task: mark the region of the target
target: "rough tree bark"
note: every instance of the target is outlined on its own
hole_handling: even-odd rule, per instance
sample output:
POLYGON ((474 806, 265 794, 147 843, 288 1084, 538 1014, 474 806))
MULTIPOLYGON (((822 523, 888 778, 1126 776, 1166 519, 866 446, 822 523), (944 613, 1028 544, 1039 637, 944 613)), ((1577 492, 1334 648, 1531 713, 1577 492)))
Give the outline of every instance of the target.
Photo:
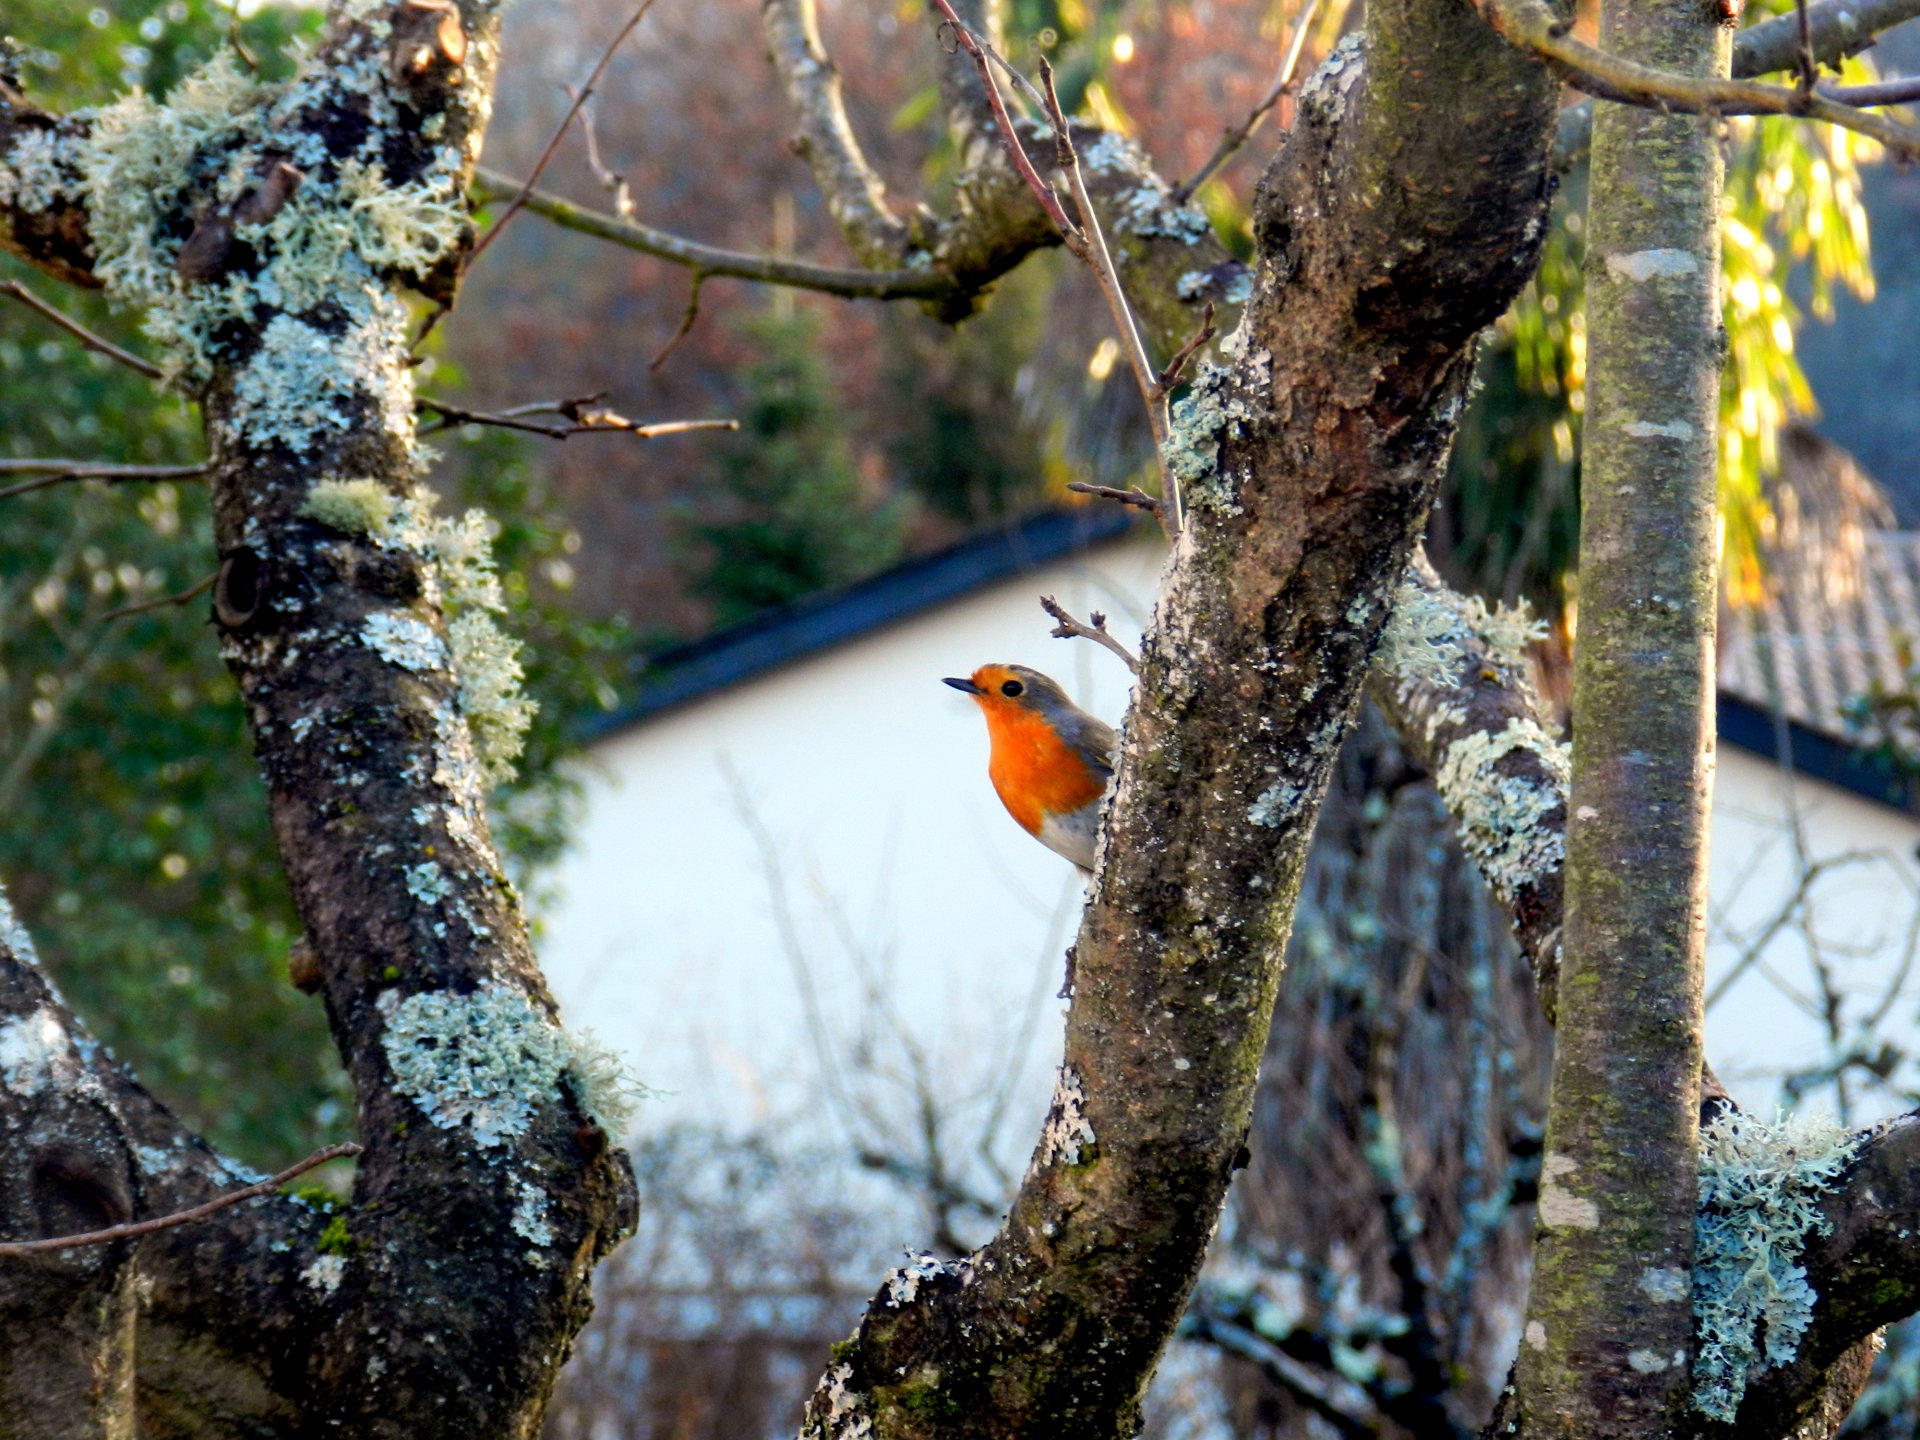
MULTIPOLYGON (((590 1270, 630 1226, 631 1177, 598 1121, 595 1058, 561 1031, 486 827, 484 770, 509 718, 512 659, 488 627, 484 536, 432 520, 417 490, 405 319, 394 284, 442 291, 467 234, 460 201, 490 105, 498 26, 493 6, 341 0, 320 49, 287 86, 263 87, 216 61, 159 106, 138 96, 82 119, 43 115, 7 76, 0 97, 8 247, 63 279, 103 285, 144 308, 177 383, 204 402, 221 569, 213 607, 224 655, 241 688, 318 989, 355 1088, 363 1153, 350 1206, 332 1216, 290 1196, 258 1201, 134 1242, 26 1260, 0 1259, 0 1314, 6 1315, 0 1430, 17 1435, 172 1435, 532 1435, 571 1337, 588 1316, 590 1270)), ((32 1238, 180 1209, 233 1186, 234 1175, 101 1054, 9 933, 0 973, 10 1202, 5 1237, 32 1238)))
MULTIPOLYGON (((59 120, 0 88, 1 241, 66 281, 110 284, 150 310, 176 376, 207 400, 223 567, 214 613, 248 707, 323 996, 355 1084, 367 1153, 344 1217, 273 1199, 125 1246, 0 1268, 4 1338, 74 1410, 18 1415, 18 1434, 191 1434, 529 1434, 585 1303, 588 1271, 626 1223, 623 1168, 594 1121, 590 1064, 558 1029, 486 836, 477 738, 498 731, 503 658, 482 641, 470 535, 432 523, 415 497, 404 339, 391 283, 441 289, 460 243, 457 203, 485 115, 495 27, 488 5, 340 0, 326 46, 290 88, 264 94, 236 74, 206 73, 171 107, 59 120)), ((1456 0, 1382 0, 1301 95, 1299 123, 1261 187, 1250 301, 1224 366, 1203 369, 1180 407, 1172 456, 1191 505, 1147 644, 1095 887, 1076 950, 1076 992, 1054 1107, 1012 1214, 995 1241, 961 1262, 917 1261, 890 1276, 812 1398, 813 1435, 1104 1437, 1130 1433, 1144 1383, 1186 1300, 1242 1145, 1315 811, 1420 528, 1467 388, 1473 339, 1524 283, 1543 233, 1558 86, 1456 0)), ((9 1236, 177 1209, 229 1185, 224 1166, 103 1057, 44 982, 10 923, 0 932, 1 1136, 10 1147, 9 1236)), ((1535 962, 1549 965, 1565 799, 1549 737, 1519 729, 1484 627, 1466 623, 1454 665, 1393 689, 1535 962)), ((1820 1300, 1796 1358, 1760 1372, 1739 1418, 1773 1434, 1828 1394, 1828 1367, 1920 1292, 1908 1185, 1911 1122, 1864 1141, 1820 1203, 1834 1230, 1805 1254, 1820 1300)), ((1045 237, 987 146, 961 210, 930 230, 889 217, 843 122, 812 157, 875 262, 953 276, 952 315, 1045 237)), ((1170 349, 1201 299, 1244 283, 1133 146, 1088 134, 1085 160, 1150 330, 1170 349)), ((825 63, 802 25, 802 43, 772 46, 802 111, 838 103, 798 71, 825 63)), ((808 13, 807 0, 762 0, 770 29, 808 13)))
MULTIPOLYGON (((1556 1042, 1532 1286, 1517 1379, 1521 1434, 1656 1434, 1680 1420, 1692 1399, 1692 1299, 1706 922, 1706 859, 1714 742, 1721 158, 1717 122, 1603 103, 1594 113, 1587 289, 1591 354, 1583 462, 1579 637, 1575 652, 1572 808, 1556 1042)), ((1725 75, 1731 52, 1731 22, 1705 8, 1611 0, 1601 8, 1602 45, 1686 75, 1725 75)))
POLYGON ((1555 87, 1457 4, 1371 5, 1363 44, 1348 45, 1302 94, 1301 121, 1261 190, 1256 287, 1227 368, 1204 371, 1179 409, 1176 465, 1186 486, 1192 521, 1177 542, 1147 642, 1092 898, 1075 949, 1067 1048, 1049 1124, 1005 1227, 984 1249, 954 1265, 927 1259, 892 1275, 814 1396, 807 1426, 813 1435, 1122 1436, 1132 1432, 1143 1385, 1186 1300, 1242 1145, 1288 926, 1318 802, 1445 456, 1470 372, 1470 341, 1524 282, 1543 229, 1555 87))

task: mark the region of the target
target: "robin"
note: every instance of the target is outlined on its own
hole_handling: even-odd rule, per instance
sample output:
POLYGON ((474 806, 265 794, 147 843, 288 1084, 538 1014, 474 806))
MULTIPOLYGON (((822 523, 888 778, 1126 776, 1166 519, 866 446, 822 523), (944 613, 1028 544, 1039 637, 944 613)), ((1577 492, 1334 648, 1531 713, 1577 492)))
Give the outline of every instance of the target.
POLYGON ((1090 873, 1093 865, 1100 804, 1112 776, 1116 737, 1112 727, 1076 707, 1056 682, 1028 666, 989 663, 966 678, 945 678, 943 683, 972 696, 985 715, 990 739, 989 776, 998 795, 1016 822, 1051 849, 1090 873))

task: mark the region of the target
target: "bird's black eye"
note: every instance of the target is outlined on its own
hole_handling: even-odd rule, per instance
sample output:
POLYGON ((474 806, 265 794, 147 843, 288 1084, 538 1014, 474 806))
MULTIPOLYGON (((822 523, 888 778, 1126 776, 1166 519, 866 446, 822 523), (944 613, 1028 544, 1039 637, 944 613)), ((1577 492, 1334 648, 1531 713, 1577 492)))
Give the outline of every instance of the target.
POLYGON ((1021 681, 1015 680, 1009 680, 1000 685, 1001 693, 1009 698, 1017 697, 1023 693, 1025 688, 1021 681))

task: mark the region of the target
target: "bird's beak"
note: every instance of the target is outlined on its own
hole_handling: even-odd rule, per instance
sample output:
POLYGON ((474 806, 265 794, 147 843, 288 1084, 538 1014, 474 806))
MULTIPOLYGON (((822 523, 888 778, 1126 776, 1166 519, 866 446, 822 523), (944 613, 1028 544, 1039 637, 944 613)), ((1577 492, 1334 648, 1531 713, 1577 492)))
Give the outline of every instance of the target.
POLYGON ((970 679, 948 677, 943 679, 942 683, 968 694, 976 696, 986 694, 985 690, 970 679))

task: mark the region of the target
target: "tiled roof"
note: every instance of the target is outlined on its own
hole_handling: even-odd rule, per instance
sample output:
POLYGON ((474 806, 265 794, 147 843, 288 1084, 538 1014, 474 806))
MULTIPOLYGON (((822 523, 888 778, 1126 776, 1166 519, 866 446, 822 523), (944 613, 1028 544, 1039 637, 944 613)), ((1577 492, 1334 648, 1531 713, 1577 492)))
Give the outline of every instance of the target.
POLYGON ((1870 530, 1859 537, 1849 566, 1836 557, 1829 566, 1786 568, 1775 577, 1771 603, 1729 615, 1722 625, 1720 686, 1765 709, 1776 706, 1794 721, 1833 736, 1846 736, 1843 708, 1876 681, 1892 691, 1908 688, 1900 654, 1920 645, 1920 533, 1870 530))

